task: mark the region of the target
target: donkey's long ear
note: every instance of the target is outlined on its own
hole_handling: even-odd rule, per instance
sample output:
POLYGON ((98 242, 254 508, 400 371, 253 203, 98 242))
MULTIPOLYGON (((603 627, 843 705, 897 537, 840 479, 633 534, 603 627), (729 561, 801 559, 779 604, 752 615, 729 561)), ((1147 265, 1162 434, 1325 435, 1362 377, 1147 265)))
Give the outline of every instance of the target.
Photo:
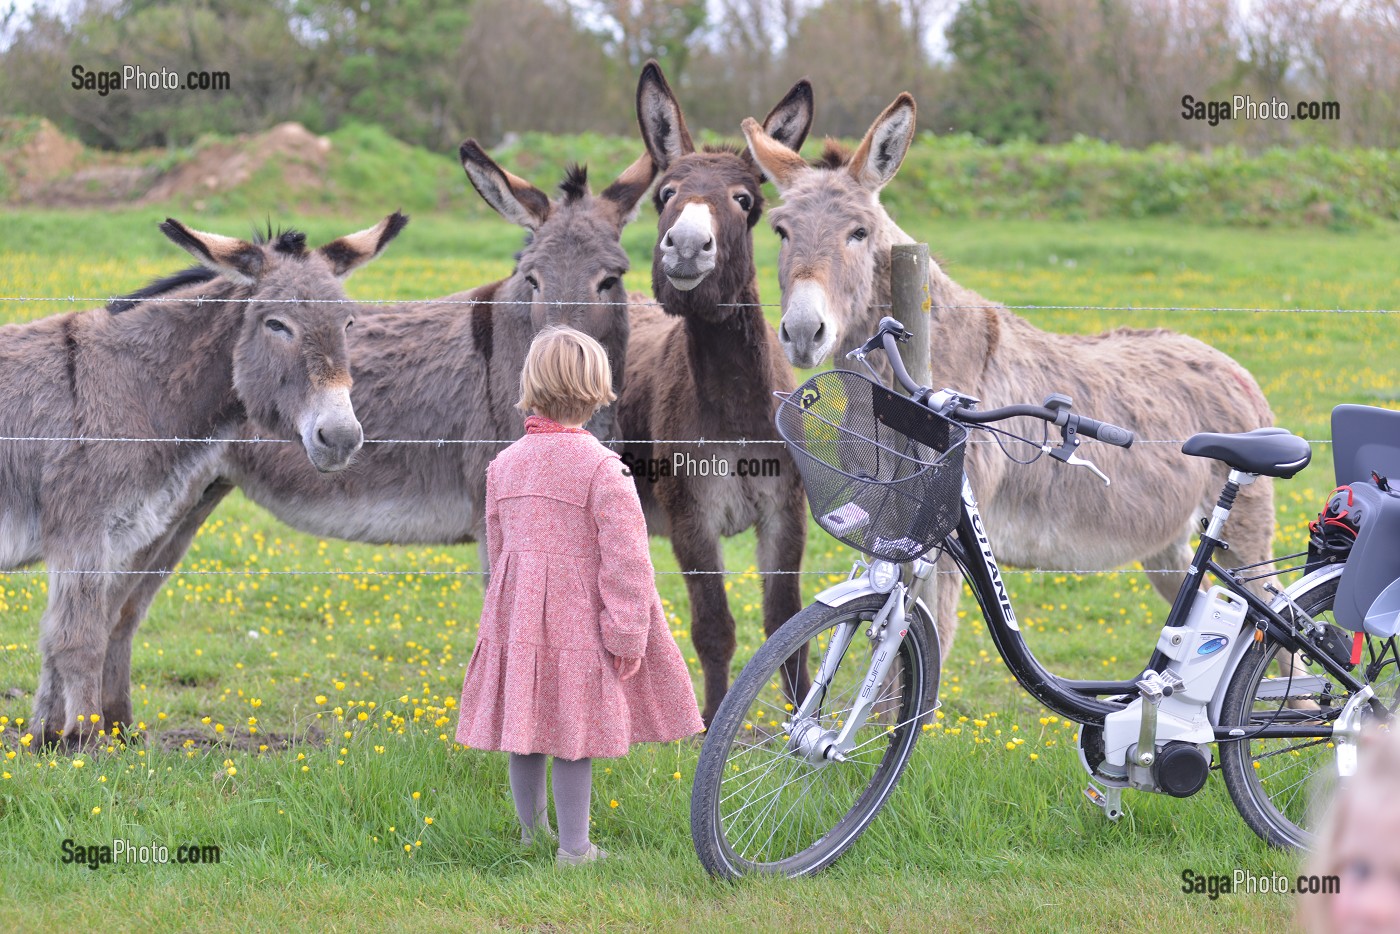
POLYGON ((600 194, 600 198, 615 214, 619 230, 635 219, 639 208, 657 173, 655 162, 649 153, 644 153, 600 194))
POLYGON ((804 160, 792 149, 772 138, 752 117, 743 120, 742 129, 747 141, 749 157, 768 180, 772 181, 781 194, 808 168, 804 160))
POLYGON ((916 108, 913 97, 906 92, 901 94, 873 123, 849 163, 848 170, 866 189, 877 191, 893 178, 900 166, 914 137, 916 108))
POLYGON ((774 140, 795 152, 799 152, 810 130, 814 115, 814 102, 811 82, 806 78, 801 78, 789 91, 780 103, 773 108, 763 122, 763 129, 774 140))
POLYGON ((330 264, 335 275, 342 278, 376 257, 401 231, 408 223, 408 216, 396 211, 373 227, 340 238, 322 246, 316 252, 325 257, 330 264))
POLYGON ((264 262, 263 250, 256 245, 240 239, 192 230, 173 218, 167 218, 160 226, 161 231, 176 244, 190 253, 204 266, 239 284, 253 284, 262 273, 264 262))
POLYGON ((548 195, 525 180, 507 171, 490 158, 476 140, 470 139, 462 144, 459 151, 462 164, 470 181, 484 200, 505 219, 534 231, 547 220, 551 207, 548 195))
POLYGON ((686 126, 680 106, 656 61, 650 59, 642 69, 637 92, 637 114, 642 137, 658 171, 664 171, 679 158, 695 151, 694 144, 686 126))

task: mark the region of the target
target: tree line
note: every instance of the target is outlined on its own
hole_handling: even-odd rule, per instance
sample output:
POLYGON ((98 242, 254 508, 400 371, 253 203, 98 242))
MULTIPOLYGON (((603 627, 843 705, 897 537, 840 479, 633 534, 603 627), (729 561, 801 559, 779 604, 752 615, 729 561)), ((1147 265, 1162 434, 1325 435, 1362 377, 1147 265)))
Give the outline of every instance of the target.
POLYGON ((111 149, 185 145, 205 132, 250 132, 290 119, 323 133, 351 121, 379 124, 403 140, 440 151, 472 135, 492 145, 513 131, 632 133, 632 88, 644 60, 659 58, 695 124, 734 137, 741 117, 762 114, 798 76, 810 76, 817 90, 818 133, 857 135, 898 91, 911 90, 919 102, 921 127, 940 134, 966 133, 992 143, 1018 138, 1053 143, 1084 135, 1138 147, 1170 142, 1192 147, 1315 143, 1389 147, 1400 144, 1400 0, 1104 0, 382 0, 70 0, 69 5, 0 13, 0 111, 45 116, 90 144, 111 149), (127 65, 178 72, 228 72, 229 90, 125 90, 105 94, 75 85, 75 67, 101 73, 127 65), (1256 102, 1337 102, 1337 120, 1218 119, 1237 96, 1256 102), (1210 109, 1182 104, 1187 96, 1210 109))

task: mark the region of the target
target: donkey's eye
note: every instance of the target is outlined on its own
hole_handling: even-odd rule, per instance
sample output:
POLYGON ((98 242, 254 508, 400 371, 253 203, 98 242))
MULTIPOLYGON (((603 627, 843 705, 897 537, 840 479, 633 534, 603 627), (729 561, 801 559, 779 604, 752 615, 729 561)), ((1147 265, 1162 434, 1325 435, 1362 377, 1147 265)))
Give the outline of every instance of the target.
POLYGON ((774 229, 776 233, 782 241, 786 242, 790 238, 786 228, 782 226, 776 226, 774 229))
POLYGON ((351 319, 346 321, 345 329, 347 331, 351 328, 354 323, 354 319, 351 319))
POLYGON ((850 239, 857 242, 865 240, 868 235, 867 229, 863 227, 858 227, 850 234, 850 239))
POLYGON ((741 192, 734 195, 734 199, 743 211, 747 212, 752 209, 753 199, 749 194, 741 192))
POLYGON ((273 333, 290 335, 291 331, 283 322, 275 318, 269 318, 265 320, 265 327, 273 333))
POLYGON ((608 276, 601 281, 598 286, 598 293, 608 292, 619 284, 619 278, 615 276, 608 276))
POLYGON ((527 274, 524 279, 533 291, 540 291, 540 286, 538 280, 533 274, 527 274))
POLYGON ((660 204, 664 205, 676 195, 676 188, 669 186, 665 186, 659 193, 660 204))

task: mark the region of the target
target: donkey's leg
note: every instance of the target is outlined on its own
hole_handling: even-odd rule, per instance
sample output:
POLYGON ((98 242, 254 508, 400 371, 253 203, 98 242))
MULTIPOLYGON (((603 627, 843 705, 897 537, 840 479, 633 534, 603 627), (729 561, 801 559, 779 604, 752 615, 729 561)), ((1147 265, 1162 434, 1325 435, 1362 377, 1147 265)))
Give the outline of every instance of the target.
MULTIPOLYGON (((806 509, 800 490, 795 490, 796 495, 788 497, 788 502, 760 517, 757 527, 759 569, 763 573, 763 605, 765 634, 769 636, 802 609, 800 569, 806 538, 806 509)), ((806 695, 810 684, 807 660, 808 652, 806 645, 784 665, 785 688, 790 699, 796 703, 806 695)))
MULTIPOLYGON (((1230 550, 1219 555, 1222 565, 1233 568, 1272 560, 1273 539, 1275 518, 1271 478, 1261 477, 1253 483, 1242 488, 1233 507, 1226 533, 1231 546, 1230 550)), ((1306 666, 1292 653, 1280 651, 1275 654, 1281 677, 1304 677, 1307 673, 1306 666)), ((1247 585, 1257 596, 1267 601, 1270 595, 1262 589, 1268 578, 1247 585)), ((1314 709, 1317 705, 1309 700, 1293 700, 1287 704, 1294 709, 1314 709)), ((1272 563, 1249 573, 1257 574, 1272 570, 1272 563)))
POLYGON ((962 589, 962 580, 961 573, 956 563, 946 555, 942 555, 937 562, 935 569, 936 590, 934 603, 935 619, 942 665, 946 665, 958 626, 957 609, 962 589))
MULTIPOLYGON (((52 669, 46 692, 35 699, 35 733, 49 742, 61 729, 63 744, 70 749, 84 745, 98 733, 101 705, 101 679, 108 632, 111 578, 105 573, 62 573, 50 571, 50 600, 41 620, 39 646, 45 665, 52 669)), ((93 567, 95 561, 70 555, 50 554, 50 563, 60 569, 93 567)))
POLYGON ((704 674, 704 722, 708 725, 727 691, 730 664, 736 649, 736 624, 729 607, 722 574, 723 564, 719 538, 705 525, 697 510, 688 510, 682 515, 673 515, 671 522, 673 550, 682 571, 687 572, 686 585, 691 605, 693 643, 704 674))
POLYGON ((30 719, 23 732, 32 733, 31 750, 59 741, 64 720, 62 683, 56 669, 48 655, 41 650, 41 667, 30 719))
MULTIPOLYGON (((1217 560, 1224 566, 1237 567, 1271 561, 1275 523, 1272 482, 1269 477, 1260 477, 1251 484, 1242 488, 1237 497, 1225 531, 1225 537, 1231 546, 1229 550, 1218 554, 1217 560)), ((1262 586, 1268 579, 1247 585, 1261 598, 1267 598, 1262 586)), ((1271 570, 1271 566, 1263 566, 1250 573, 1261 573, 1271 570)))
POLYGON ((1150 584, 1169 605, 1173 602, 1185 578, 1185 574, 1164 572, 1179 572, 1190 565, 1193 554, 1190 538, 1192 526, 1183 531, 1182 537, 1155 554, 1142 559, 1144 570, 1150 572, 1148 576, 1150 584))
POLYGON ((109 732, 115 732, 118 728, 129 729, 134 722, 130 696, 130 671, 132 642, 136 631, 146 616, 155 597, 189 547, 196 533, 219 503, 232 488, 231 484, 220 481, 210 485, 190 512, 172 526, 165 536, 146 549, 134 564, 134 569, 151 573, 134 576, 121 601, 118 617, 108 640, 102 683, 103 692, 102 709, 104 724, 109 732))

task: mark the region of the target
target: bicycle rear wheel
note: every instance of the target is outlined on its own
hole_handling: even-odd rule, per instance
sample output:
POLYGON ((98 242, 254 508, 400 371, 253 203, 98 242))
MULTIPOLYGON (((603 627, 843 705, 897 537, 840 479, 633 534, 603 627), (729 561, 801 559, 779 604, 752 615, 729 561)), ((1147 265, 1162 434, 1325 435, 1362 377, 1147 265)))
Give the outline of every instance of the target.
MULTIPOLYGON (((1220 768, 1231 798, 1249 827, 1271 845, 1300 849, 1312 847, 1319 813, 1315 803, 1329 799, 1337 779, 1335 748, 1327 735, 1314 737, 1280 738, 1261 737, 1220 743, 1220 768)), ((1290 655, 1271 635, 1251 645, 1242 656, 1228 686, 1221 708, 1221 724, 1249 730, 1275 723, 1307 729, 1312 726, 1331 726, 1352 693, 1308 656, 1290 655)), ((1382 704, 1393 713, 1400 699, 1394 640, 1378 640, 1368 636, 1366 653, 1353 673, 1369 684, 1382 704)), ((1340 576, 1325 577, 1293 597, 1300 610, 1317 621, 1335 623, 1332 611, 1340 576)))
POLYGON ((802 610, 770 637, 736 679, 709 727, 696 771, 691 808, 692 835, 700 860, 711 874, 732 878, 753 872, 801 876, 825 868, 855 842, 885 804, 910 757, 920 730, 927 661, 937 658, 932 627, 912 618, 869 716, 843 762, 827 760, 805 753, 792 735, 842 729, 871 666, 872 640, 864 635, 886 598, 876 593, 836 608, 817 603, 802 610), (804 645, 814 641, 817 659, 824 658, 838 633, 846 626, 855 628, 812 719, 798 726, 790 723, 795 701, 783 695, 782 665, 804 645))

